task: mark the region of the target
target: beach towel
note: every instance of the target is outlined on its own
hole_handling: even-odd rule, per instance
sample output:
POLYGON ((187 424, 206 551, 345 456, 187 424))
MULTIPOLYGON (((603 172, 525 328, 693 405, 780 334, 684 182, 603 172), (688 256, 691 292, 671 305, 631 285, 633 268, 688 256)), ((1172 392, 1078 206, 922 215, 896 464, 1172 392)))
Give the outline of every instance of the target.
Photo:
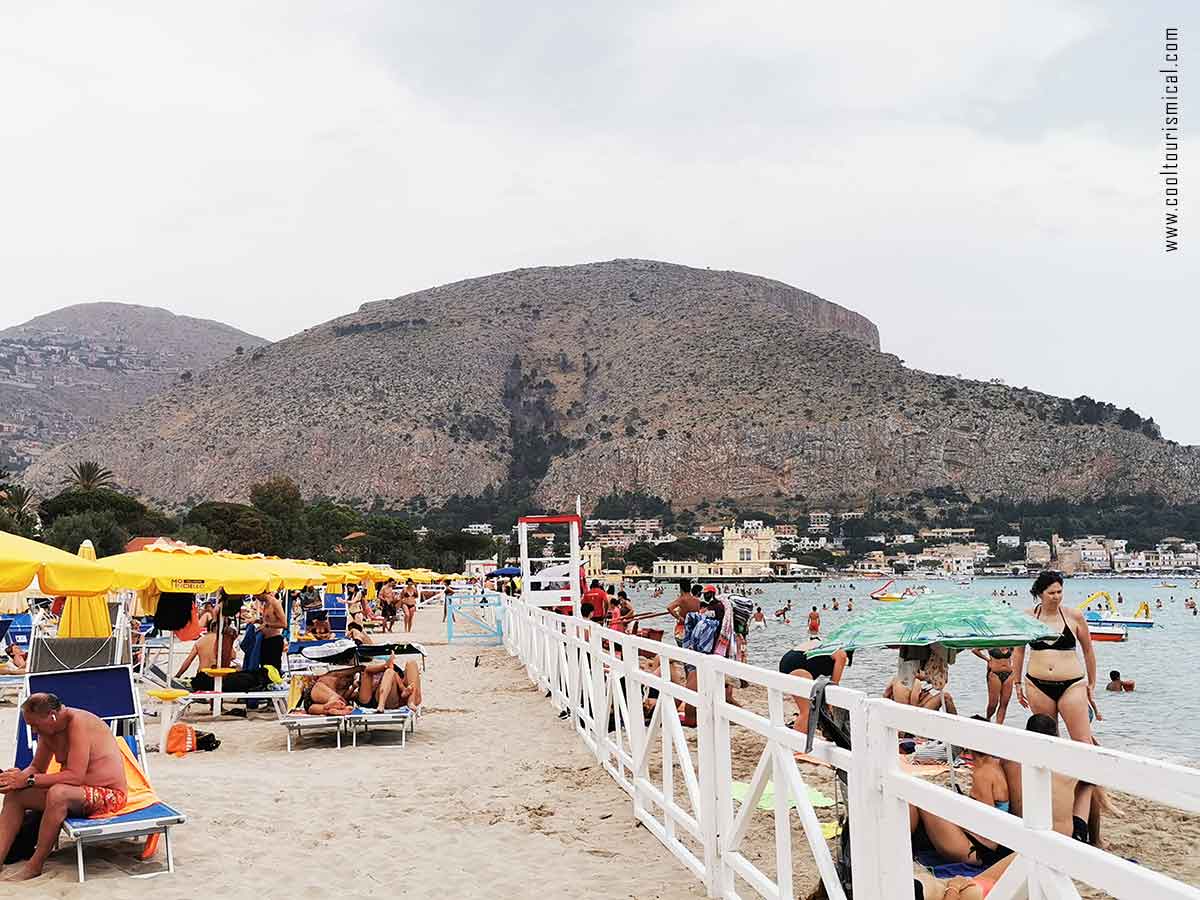
MULTIPOLYGON (((825 808, 834 806, 834 800, 825 795, 815 788, 808 787, 808 798, 811 805, 816 808, 825 808)), ((775 798, 773 782, 768 781, 756 806, 763 810, 773 810, 775 806, 775 798)), ((743 804, 750 793, 750 786, 749 782, 734 781, 731 787, 731 792, 734 799, 743 804)), ((795 806, 795 799, 789 792, 789 806, 795 806)))
MULTIPOLYGON (((915 764, 905 757, 900 756, 900 768, 903 774, 913 775, 919 777, 932 777, 943 773, 949 770, 949 766, 945 764, 915 764)), ((813 765, 833 767, 830 763, 811 755, 799 752, 795 752, 794 756, 797 761, 813 765)))
MULTIPOLYGON (((90 818, 113 818, 147 808, 159 802, 159 801, 126 741, 117 737, 116 742, 122 756, 127 784, 126 804, 116 813, 99 812, 90 818)), ((56 758, 52 758, 47 768, 47 774, 52 774, 61 770, 61 766, 56 758)))
POLYGON ((721 604, 723 612, 720 621, 719 633, 712 651, 713 655, 729 658, 734 658, 734 619, 732 603, 726 602, 721 604))
POLYGON ((246 671, 260 668, 262 637, 261 631, 254 624, 247 624, 240 646, 243 652, 243 659, 242 670, 246 671))

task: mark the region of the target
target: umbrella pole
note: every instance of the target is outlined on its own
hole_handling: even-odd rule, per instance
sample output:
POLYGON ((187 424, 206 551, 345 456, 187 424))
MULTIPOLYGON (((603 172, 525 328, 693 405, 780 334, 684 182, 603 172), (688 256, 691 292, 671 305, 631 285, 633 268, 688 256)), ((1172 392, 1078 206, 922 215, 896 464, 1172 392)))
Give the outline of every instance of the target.
POLYGON ((168 664, 166 674, 166 688, 170 690, 173 686, 174 677, 173 673, 174 663, 174 644, 175 640, 173 631, 169 631, 168 660, 168 664))

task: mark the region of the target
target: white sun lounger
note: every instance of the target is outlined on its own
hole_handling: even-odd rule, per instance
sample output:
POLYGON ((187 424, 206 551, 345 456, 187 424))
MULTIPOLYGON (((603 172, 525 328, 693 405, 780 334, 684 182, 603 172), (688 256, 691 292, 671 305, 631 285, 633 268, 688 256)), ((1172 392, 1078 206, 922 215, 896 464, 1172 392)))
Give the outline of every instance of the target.
POLYGON ((415 733, 415 726, 419 713, 406 706, 380 712, 357 707, 350 716, 344 717, 352 738, 352 746, 356 748, 358 734, 367 732, 371 726, 379 727, 400 726, 401 742, 402 749, 406 746, 407 735, 415 733))

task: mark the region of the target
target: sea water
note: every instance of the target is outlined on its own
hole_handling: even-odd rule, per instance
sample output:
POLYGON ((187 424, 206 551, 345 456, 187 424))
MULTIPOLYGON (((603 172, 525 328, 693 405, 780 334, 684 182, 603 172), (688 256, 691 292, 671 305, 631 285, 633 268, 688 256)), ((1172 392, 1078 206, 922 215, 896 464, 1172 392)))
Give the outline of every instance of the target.
MULTIPOLYGON (((1200 679, 1193 650, 1200 647, 1200 618, 1184 607, 1185 598, 1200 599, 1200 592, 1191 578, 1168 578, 1175 588, 1160 587, 1161 579, 1129 579, 1076 578, 1066 579, 1063 605, 1077 606, 1096 591, 1107 591, 1116 603, 1118 593, 1124 598, 1118 614, 1131 617, 1142 600, 1150 604, 1154 628, 1130 628, 1126 642, 1094 642, 1097 673, 1096 700, 1104 719, 1092 724, 1100 744, 1133 753, 1186 764, 1200 764, 1200 679), (1133 693, 1109 693, 1104 690, 1111 669, 1137 684, 1133 693), (1155 609, 1155 600, 1162 600, 1163 609, 1155 609)), ((764 609, 769 626, 751 633, 748 654, 751 663, 775 670, 783 653, 807 640, 807 616, 814 604, 820 613, 822 637, 851 618, 885 606, 869 597, 884 581, 848 578, 813 584, 747 585, 743 592, 764 609), (791 600, 791 625, 784 625, 773 613, 791 600), (837 597, 840 610, 821 609, 837 597), (847 599, 853 599, 854 611, 846 610, 847 599)), ((944 580, 896 580, 888 591, 898 593, 908 586, 926 585, 933 593, 972 596, 1027 609, 1035 602, 1028 592, 1033 579, 976 578, 967 586, 944 580)), ((986 663, 968 651, 961 651, 951 669, 949 686, 961 715, 985 714, 987 703, 986 663)), ((882 649, 858 652, 842 678, 843 685, 878 696, 896 671, 898 651, 882 649)), ((1014 691, 1008 707, 1006 725, 1023 727, 1029 713, 1019 705, 1014 691)), ((634 601, 641 611, 652 607, 645 593, 634 601)), ((661 601, 665 604, 675 593, 669 585, 661 601)))

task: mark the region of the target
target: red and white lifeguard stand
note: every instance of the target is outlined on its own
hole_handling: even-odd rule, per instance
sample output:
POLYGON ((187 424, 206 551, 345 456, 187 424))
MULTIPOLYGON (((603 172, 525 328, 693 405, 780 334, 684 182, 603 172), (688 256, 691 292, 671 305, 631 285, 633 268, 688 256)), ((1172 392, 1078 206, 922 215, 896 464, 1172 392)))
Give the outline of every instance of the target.
POLYGON ((577 510, 577 514, 520 516, 517 522, 520 555, 521 581, 521 598, 523 602, 536 606, 561 608, 573 616, 578 615, 583 589, 582 582, 584 578, 581 553, 582 518, 577 510), (567 525, 569 534, 569 555, 565 557, 543 557, 531 558, 529 554, 529 534, 547 525, 567 525), (539 564, 535 572, 534 564, 539 564))

